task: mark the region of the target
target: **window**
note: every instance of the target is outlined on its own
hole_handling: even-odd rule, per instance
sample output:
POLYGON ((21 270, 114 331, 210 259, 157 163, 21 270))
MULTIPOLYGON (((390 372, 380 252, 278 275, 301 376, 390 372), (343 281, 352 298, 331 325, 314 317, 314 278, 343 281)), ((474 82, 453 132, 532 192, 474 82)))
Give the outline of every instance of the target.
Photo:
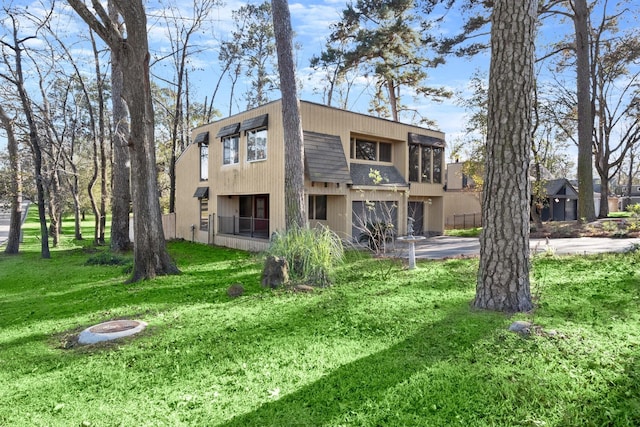
POLYGON ((430 183, 431 181, 431 173, 432 155, 432 151, 431 147, 425 146, 421 146, 422 156, 422 162, 421 182, 430 183))
POLYGON ((239 135, 233 135, 231 136, 226 136, 222 138, 223 148, 223 165, 235 164, 239 163, 239 135))
POLYGON ((379 145, 379 161, 384 162, 391 162, 392 160, 391 154, 392 148, 392 144, 390 143, 386 143, 380 142, 379 145))
POLYGON ((392 143, 371 141, 359 139, 353 139, 351 146, 351 158, 362 160, 372 161, 391 162, 392 160, 391 156, 392 148, 392 143))
POLYGON ((375 161, 376 159, 376 143, 374 142, 359 140, 355 140, 355 158, 357 159, 375 161))
POLYGON ((410 144, 409 147, 409 182, 420 182, 420 148, 421 146, 417 144, 410 144))
POLYGON ((434 147, 433 150, 433 183, 442 183, 442 169, 441 167, 442 163, 443 149, 434 147))
POLYGON ((409 144, 409 181, 413 182, 432 183, 437 184, 442 183, 442 168, 443 148, 418 144, 409 144))
POLYGON ((199 146, 200 154, 200 181, 204 181, 208 180, 208 144, 202 142, 199 146))
POLYGON ((309 219, 314 220, 327 220, 327 195, 311 195, 308 197, 309 205, 309 211, 308 215, 309 219))
POLYGON ((247 161, 251 162, 254 161, 265 160, 267 157, 267 129, 266 128, 262 129, 255 129, 246 131, 247 139, 247 161))
POLYGON ((200 207, 200 225, 199 229, 203 231, 208 231, 209 220, 208 215, 208 199, 207 197, 203 197, 199 199, 200 207))

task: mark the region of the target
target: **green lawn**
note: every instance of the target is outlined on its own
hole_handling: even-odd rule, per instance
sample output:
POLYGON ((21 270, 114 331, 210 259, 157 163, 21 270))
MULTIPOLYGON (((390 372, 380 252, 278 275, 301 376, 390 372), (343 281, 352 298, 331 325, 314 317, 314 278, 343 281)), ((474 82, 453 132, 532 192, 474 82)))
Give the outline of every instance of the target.
POLYGON ((127 285, 127 265, 87 265, 87 260, 108 259, 85 243, 65 239, 49 260, 40 260, 35 211, 30 212, 21 256, 0 255, 0 426, 533 426, 640 426, 640 253, 566 258, 545 257, 534 259, 533 288, 539 307, 534 314, 509 316, 470 309, 478 260, 419 261, 417 270, 406 270, 398 263, 351 252, 336 275, 335 286, 308 294, 260 288, 261 257, 238 251, 183 242, 170 242, 169 249, 183 274, 127 285), (84 328, 103 321, 125 317, 147 321, 150 327, 136 338, 91 346, 74 345, 73 337, 84 328), (532 320, 543 329, 530 337, 506 331, 513 320, 532 320), (244 285, 245 295, 232 300, 225 290, 235 282, 244 285))

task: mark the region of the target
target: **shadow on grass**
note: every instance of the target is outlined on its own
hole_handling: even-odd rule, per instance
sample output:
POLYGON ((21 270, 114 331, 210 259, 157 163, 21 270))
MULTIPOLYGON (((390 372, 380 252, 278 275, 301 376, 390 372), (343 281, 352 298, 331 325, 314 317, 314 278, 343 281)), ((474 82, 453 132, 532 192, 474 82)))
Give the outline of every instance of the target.
MULTIPOLYGON (((266 426, 271 425, 338 425, 355 422, 351 417, 363 412, 367 412, 370 406, 383 399, 390 389, 410 379, 414 375, 438 362, 451 358, 468 349, 477 341, 486 337, 503 324, 505 318, 496 314, 470 312, 467 304, 457 303, 444 318, 431 324, 408 338, 381 351, 337 368, 328 375, 281 398, 264 404, 254 411, 238 416, 223 425, 228 427, 254 425, 266 426)), ((377 414, 367 413, 372 425, 385 425, 384 412, 377 414)))

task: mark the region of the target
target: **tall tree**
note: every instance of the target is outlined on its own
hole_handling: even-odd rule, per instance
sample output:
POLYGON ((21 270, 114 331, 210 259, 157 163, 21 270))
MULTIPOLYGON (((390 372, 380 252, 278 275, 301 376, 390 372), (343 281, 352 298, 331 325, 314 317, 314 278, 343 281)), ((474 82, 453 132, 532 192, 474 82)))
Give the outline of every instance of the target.
POLYGON ((245 94, 247 103, 246 108, 251 109, 269 102, 269 91, 273 89, 272 70, 271 62, 276 49, 274 37, 271 3, 267 0, 259 4, 247 4, 232 13, 238 28, 232 32, 232 38, 239 43, 243 68, 246 76, 250 78, 250 87, 245 94))
MULTIPOLYGON (((606 41, 594 36, 594 44, 598 42, 598 47, 593 47, 593 67, 595 71, 592 77, 593 97, 595 101, 593 147, 596 169, 601 181, 599 217, 607 217, 609 212, 608 201, 610 180, 619 172, 628 153, 640 139, 640 68, 633 71, 629 70, 640 58, 640 40, 637 34, 630 33, 623 37, 617 37, 606 41)), ((601 32, 596 30, 595 36, 601 32)))
POLYGON ((7 145, 9 156, 11 180, 10 187, 11 208, 10 213, 9 233, 5 249, 5 254, 15 254, 19 253, 22 215, 22 181, 21 164, 19 158, 19 146, 14 131, 14 125, 13 121, 0 104, 0 125, 4 128, 7 135, 7 145))
POLYGON ((304 184, 304 164, 303 133, 293 57, 293 47, 291 21, 289 8, 287 0, 272 0, 273 24, 276 40, 280 81, 280 87, 282 94, 282 107, 285 149, 285 223, 288 228, 307 226, 307 217, 305 213, 304 184))
MULTIPOLYGON (((37 202, 41 236, 41 257, 46 259, 50 258, 49 239, 45 207, 46 197, 45 179, 44 174, 42 144, 36 114, 25 83, 25 74, 23 68, 23 57, 24 43, 38 36, 34 35, 21 37, 19 33, 19 18, 14 10, 4 9, 11 25, 9 42, 0 38, 0 44, 4 47, 3 56, 4 63, 8 71, 7 73, 0 72, 0 77, 16 89, 27 124, 29 133, 29 142, 34 158, 34 169, 37 192, 37 202), (11 54, 7 53, 7 49, 11 54)), ((42 28, 37 27, 36 34, 42 28)))
POLYGON ((157 176, 155 156, 154 121, 149 73, 149 54, 145 11, 142 0, 113 0, 113 4, 123 19, 125 32, 121 32, 117 23, 112 21, 107 12, 98 0, 91 0, 95 14, 91 12, 82 0, 67 0, 78 15, 109 45, 112 55, 117 57, 122 65, 123 81, 123 98, 127 104, 130 118, 129 146, 133 173, 132 178, 134 226, 134 267, 131 281, 152 278, 159 275, 180 273, 168 254, 162 226, 161 210, 157 192, 157 176))
MULTIPOLYGON (((113 251, 121 252, 129 250, 131 246, 129 234, 130 229, 129 218, 131 200, 130 177, 130 158, 128 149, 129 127, 127 106, 123 98, 123 72, 120 57, 111 55, 111 77, 113 126, 112 135, 112 178, 111 185, 112 189, 111 210, 112 217, 110 246, 113 251)), ((123 24, 112 0, 108 0, 108 12, 111 22, 115 25, 119 34, 124 31, 123 24)))
POLYGON ((169 197, 169 212, 175 212, 175 168, 177 158, 188 144, 188 128, 189 124, 185 119, 187 115, 184 107, 189 104, 187 86, 188 65, 189 57, 195 53, 193 38, 200 29, 214 6, 219 4, 217 0, 194 0, 192 3, 191 16, 184 17, 178 6, 169 1, 162 13, 165 22, 171 48, 169 56, 173 62, 174 78, 168 83, 172 89, 173 99, 173 110, 171 115, 170 134, 170 143, 169 176, 170 180, 169 197))
POLYGON ((533 104, 534 60, 534 40, 537 0, 524 0, 517 2, 509 0, 496 0, 494 4, 491 20, 491 46, 492 50, 489 81, 488 126, 484 188, 482 207, 483 230, 480 239, 481 249, 474 306, 478 308, 510 312, 526 311, 532 308, 529 277, 529 163, 532 135, 531 117, 533 104))
POLYGON ((569 2, 573 10, 573 20, 575 31, 576 72, 578 132, 578 153, 577 172, 579 197, 578 202, 578 218, 590 221, 595 219, 595 207, 594 203, 592 142, 593 128, 593 114, 591 102, 590 72, 591 70, 589 26, 589 10, 586 0, 574 0, 569 2))
MULTIPOLYGON (((402 103, 402 90, 412 92, 418 97, 425 97, 438 101, 451 96, 449 92, 442 88, 434 88, 424 84, 427 77, 426 68, 438 66, 442 61, 440 57, 429 58, 426 54, 426 47, 417 30, 419 26, 413 0, 358 0, 355 4, 350 3, 343 12, 341 20, 335 25, 328 39, 326 51, 311 61, 314 66, 338 67, 335 76, 328 80, 333 84, 349 70, 359 69, 361 73, 374 80, 374 94, 371 99, 370 111, 376 115, 398 121, 403 112, 416 115, 417 111, 413 110, 402 103)), ((419 122, 429 122, 422 117, 419 122)))

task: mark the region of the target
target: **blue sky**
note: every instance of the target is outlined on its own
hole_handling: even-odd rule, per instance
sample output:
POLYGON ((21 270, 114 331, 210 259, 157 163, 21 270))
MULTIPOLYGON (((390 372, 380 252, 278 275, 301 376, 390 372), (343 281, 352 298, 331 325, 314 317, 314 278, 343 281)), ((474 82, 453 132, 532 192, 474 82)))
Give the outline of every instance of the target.
MULTIPOLYGON (((296 42, 302 47, 297 53, 298 76, 303 85, 300 98, 321 103, 323 98, 312 90, 318 85, 318 77, 309 66, 309 59, 320 52, 330 31, 330 24, 338 20, 347 0, 305 0, 290 3, 293 29, 296 34, 296 42)), ((217 58, 217 47, 233 27, 231 12, 241 7, 245 2, 230 0, 212 12, 207 23, 194 41, 207 51, 192 58, 192 66, 197 70, 190 74, 191 95, 195 102, 203 102, 206 96, 210 97, 219 74, 219 64, 217 58)), ((445 64, 435 69, 430 69, 428 84, 435 87, 444 87, 458 94, 469 94, 468 83, 471 76, 478 70, 487 72, 489 64, 489 52, 484 52, 471 59, 449 58, 445 64)), ((424 100, 415 105, 423 115, 435 121, 439 129, 445 132, 449 146, 464 134, 465 112, 454 97, 441 103, 424 100)), ((71 43, 77 43, 72 46, 77 59, 89 54, 86 43, 81 40, 87 33, 86 26, 77 19, 65 2, 57 1, 57 7, 67 7, 59 15, 58 27, 61 34, 71 43)), ((157 19, 158 0, 146 1, 148 17, 150 46, 154 54, 160 55, 170 50, 165 24, 157 19)), ((540 29, 539 47, 546 40, 556 40, 572 30, 571 22, 556 20, 543 23, 540 29)), ((360 85, 353 90, 349 109, 366 113, 369 99, 365 85, 360 85)), ((446 16, 439 30, 443 34, 454 33, 463 21, 456 11, 451 11, 446 16)), ((40 7, 39 1, 29 0, 12 0, 12 5, 28 5, 31 12, 37 14, 40 7)), ((154 72, 171 80, 169 63, 154 65, 154 72)), ((638 14, 640 0, 628 1, 628 6, 638 14)), ((224 107, 219 109, 226 111, 228 96, 220 95, 218 99, 224 107)), ((175 0, 183 8, 188 7, 191 2, 175 0)), ((0 149, 6 144, 0 131, 0 149)), ((191 13, 185 9, 181 14, 187 18, 191 13)), ((238 88, 236 92, 239 96, 244 92, 244 88, 238 88)), ((36 45, 40 42, 32 39, 31 44, 36 45)), ((273 93, 272 99, 278 98, 279 94, 273 93)))
MULTIPOLYGON (((296 35, 295 42, 302 47, 297 53, 297 72, 302 85, 300 97, 305 100, 322 102, 322 96, 314 91, 320 77, 309 66, 309 61, 312 56, 320 53, 331 30, 330 24, 338 20, 342 10, 346 6, 345 0, 307 0, 296 2, 290 2, 293 29, 296 35)), ((218 64, 215 46, 232 28, 231 11, 239 8, 244 3, 233 0, 228 2, 214 13, 211 37, 209 41, 214 49, 209 56, 199 58, 202 63, 197 65, 202 68, 202 72, 192 75, 191 80, 195 88, 199 88, 203 95, 196 100, 202 102, 204 96, 212 93, 213 83, 219 75, 217 71, 218 64)), ((488 70, 489 52, 479 55, 472 60, 453 58, 448 60, 446 64, 435 69, 429 70, 429 85, 436 87, 444 87, 456 93, 466 91, 469 79, 476 69, 488 70)), ((442 103, 437 103, 426 100, 415 103, 408 96, 404 102, 413 104, 424 116, 436 121, 438 128, 446 133, 448 142, 461 135, 464 125, 464 111, 456 102, 455 97, 442 103)), ((371 89, 363 84, 354 88, 350 98, 349 109, 366 113, 371 89)), ((442 31, 450 32, 459 27, 461 20, 454 11, 447 15, 442 31)), ((151 45, 158 46, 158 42, 165 37, 163 25, 154 25, 150 33, 150 39, 156 41, 151 45)), ((218 98, 224 105, 227 97, 218 98)), ((272 98, 277 98, 278 94, 273 94, 272 98)))

